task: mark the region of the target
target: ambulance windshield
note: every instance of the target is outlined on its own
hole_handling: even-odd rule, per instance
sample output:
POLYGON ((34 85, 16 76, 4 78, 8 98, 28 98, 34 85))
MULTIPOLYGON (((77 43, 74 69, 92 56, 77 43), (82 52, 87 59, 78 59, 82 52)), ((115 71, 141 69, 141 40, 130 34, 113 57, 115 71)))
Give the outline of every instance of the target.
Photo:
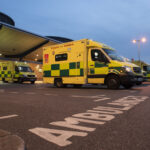
POLYGON ((143 66, 144 71, 146 71, 150 72, 150 66, 143 66))
POLYGON ((124 62, 124 59, 120 56, 113 50, 103 48, 103 49, 105 52, 106 53, 107 53, 109 57, 113 60, 115 60, 119 61, 124 62))
POLYGON ((27 66, 18 66, 19 71, 22 72, 33 72, 31 68, 27 66))
POLYGON ((150 66, 147 66, 147 71, 150 71, 150 66))

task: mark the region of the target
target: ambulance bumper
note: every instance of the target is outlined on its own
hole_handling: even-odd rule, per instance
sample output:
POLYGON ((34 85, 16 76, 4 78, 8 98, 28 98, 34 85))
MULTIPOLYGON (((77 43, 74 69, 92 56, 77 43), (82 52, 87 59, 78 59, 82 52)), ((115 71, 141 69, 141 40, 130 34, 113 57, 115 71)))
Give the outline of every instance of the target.
POLYGON ((120 78, 121 84, 135 84, 141 82, 145 81, 144 80, 143 76, 139 76, 129 75, 121 75, 120 78))
POLYGON ((147 77, 147 81, 150 81, 150 77, 147 77))
POLYGON ((144 81, 142 82, 147 82, 148 81, 148 77, 143 77, 144 79, 143 78, 144 81))
POLYGON ((29 81, 33 82, 37 80, 37 78, 33 78, 23 77, 20 79, 24 82, 25 81, 29 81))

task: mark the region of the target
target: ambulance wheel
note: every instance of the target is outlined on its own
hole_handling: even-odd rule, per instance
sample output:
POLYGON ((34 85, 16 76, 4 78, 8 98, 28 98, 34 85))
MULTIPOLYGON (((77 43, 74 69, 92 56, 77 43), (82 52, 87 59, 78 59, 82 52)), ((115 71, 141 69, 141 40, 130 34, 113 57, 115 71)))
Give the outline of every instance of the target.
POLYGON ((63 87, 66 88, 67 88, 68 85, 67 84, 63 84, 63 87))
POLYGON ((123 85, 125 89, 129 89, 133 87, 133 84, 127 84, 123 85))
POLYGON ((141 85, 143 83, 141 82, 137 82, 136 85, 141 85))
POLYGON ((82 84, 74 84, 74 87, 77 88, 81 88, 82 86, 82 84))
POLYGON ((4 79, 6 78, 4 78, 1 80, 5 83, 7 83, 9 82, 4 79))
POLYGON ((109 75, 111 76, 108 76, 106 81, 107 87, 107 88, 112 89, 118 89, 120 86, 120 81, 118 76, 114 75, 109 75))
POLYGON ((64 87, 62 80, 63 79, 55 79, 54 84, 57 88, 61 88, 64 87))
POLYGON ((23 82, 21 78, 19 78, 18 81, 18 83, 22 84, 23 82))
POLYGON ((35 82, 36 81, 31 81, 31 84, 34 84, 35 82))

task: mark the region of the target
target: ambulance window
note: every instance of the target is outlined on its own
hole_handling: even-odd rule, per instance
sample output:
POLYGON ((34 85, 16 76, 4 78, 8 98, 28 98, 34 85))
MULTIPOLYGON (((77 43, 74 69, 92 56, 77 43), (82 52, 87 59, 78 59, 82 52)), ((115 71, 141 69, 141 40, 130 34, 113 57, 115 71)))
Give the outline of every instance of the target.
POLYGON ((7 67, 3 67, 3 70, 7 70, 7 67))
POLYGON ((55 55, 55 61, 62 61, 67 60, 67 54, 65 53, 66 54, 61 54, 55 55))
POLYGON ((101 51, 97 49, 93 49, 91 52, 91 56, 93 61, 99 61, 102 56, 103 55, 101 51))
POLYGON ((19 70, 17 66, 15 66, 15 71, 18 72, 19 72, 19 70))

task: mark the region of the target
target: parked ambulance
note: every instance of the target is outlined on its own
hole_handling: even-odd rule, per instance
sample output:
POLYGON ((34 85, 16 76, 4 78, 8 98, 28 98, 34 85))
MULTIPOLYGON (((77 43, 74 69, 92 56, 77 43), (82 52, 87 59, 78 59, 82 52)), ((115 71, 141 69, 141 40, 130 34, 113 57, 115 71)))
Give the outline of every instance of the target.
POLYGON ((145 71, 146 75, 145 75, 147 79, 147 81, 150 81, 150 65, 145 65, 147 66, 143 66, 143 70, 145 71))
POLYGON ((4 62, 0 62, 0 80, 6 82, 15 82, 22 83, 26 81, 30 81, 31 83, 31 85, 32 83, 33 85, 36 80, 36 76, 34 72, 32 70, 27 63, 23 62, 11 61, 8 61, 4 62))
POLYGON ((143 81, 143 76, 140 67, 132 63, 126 62, 118 55, 115 50, 108 46, 101 43, 86 39, 82 39, 84 40, 74 41, 70 42, 56 45, 47 47, 44 48, 43 55, 43 77, 44 83, 49 83, 53 84, 58 87, 63 87, 68 84, 72 84, 76 87, 80 87, 84 84, 105 84, 108 88, 113 89, 118 89, 121 85, 127 88, 131 88, 136 82, 143 81))

